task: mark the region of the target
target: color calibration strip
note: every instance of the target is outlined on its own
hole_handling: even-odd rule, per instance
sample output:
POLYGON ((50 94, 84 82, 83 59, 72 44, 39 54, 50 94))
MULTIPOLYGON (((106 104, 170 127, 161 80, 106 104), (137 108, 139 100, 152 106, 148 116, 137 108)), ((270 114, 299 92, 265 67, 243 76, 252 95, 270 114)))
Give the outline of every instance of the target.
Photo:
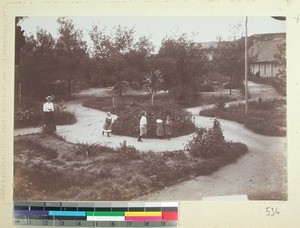
POLYGON ((65 227, 178 227, 178 202, 95 202, 91 203, 87 202, 78 203, 68 202, 14 202, 14 221, 15 225, 25 226, 46 227, 44 226, 65 227))

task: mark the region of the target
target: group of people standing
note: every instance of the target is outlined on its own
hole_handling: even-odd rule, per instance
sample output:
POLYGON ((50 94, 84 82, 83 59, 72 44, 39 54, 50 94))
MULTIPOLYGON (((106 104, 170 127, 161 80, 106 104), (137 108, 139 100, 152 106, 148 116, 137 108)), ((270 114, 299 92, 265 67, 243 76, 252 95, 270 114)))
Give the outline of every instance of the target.
MULTIPOLYGON (((172 122, 170 116, 166 116, 168 117, 164 123, 163 120, 159 119, 156 120, 156 134, 158 138, 162 138, 166 135, 169 140, 170 140, 172 132, 172 122)), ((139 128, 139 132, 138 141, 142 143, 142 138, 147 136, 147 118, 146 116, 147 114, 144 110, 140 119, 139 128)), ((105 119, 103 127, 102 134, 103 135, 106 133, 108 137, 109 137, 112 130, 112 125, 113 121, 111 112, 108 112, 105 119)))
MULTIPOLYGON (((53 98, 50 96, 45 97, 47 101, 43 106, 44 117, 45 125, 49 131, 56 131, 56 126, 54 118, 54 104, 51 102, 53 98)), ((165 122, 163 120, 159 119, 156 120, 156 134, 158 138, 162 138, 166 135, 169 140, 170 140, 172 133, 172 122, 170 116, 168 115, 165 122)), ((143 137, 147 137, 147 114, 144 110, 140 119, 139 128, 139 132, 138 141, 141 142, 143 137)), ((105 119, 103 127, 102 134, 103 135, 106 133, 108 137, 109 137, 112 130, 112 126, 113 120, 111 112, 108 112, 105 119)))
MULTIPOLYGON (((169 140, 170 140, 172 132, 172 122, 170 116, 168 115, 166 120, 164 123, 163 120, 159 119, 156 120, 156 134, 158 138, 163 138, 165 134, 169 140)), ((146 137, 147 135, 147 120, 146 113, 144 110, 142 113, 142 116, 140 120, 140 133, 138 137, 138 141, 140 142, 142 141, 142 137, 146 137)))

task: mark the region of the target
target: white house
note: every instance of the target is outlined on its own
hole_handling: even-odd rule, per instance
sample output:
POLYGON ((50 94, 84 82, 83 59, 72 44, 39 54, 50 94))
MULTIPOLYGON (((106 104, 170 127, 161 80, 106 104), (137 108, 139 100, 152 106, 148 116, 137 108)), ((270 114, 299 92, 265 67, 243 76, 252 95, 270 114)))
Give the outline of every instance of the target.
POLYGON ((251 71, 254 75, 258 75, 262 77, 275 77, 278 73, 281 66, 276 65, 274 55, 279 52, 278 51, 278 45, 279 45, 285 42, 285 38, 274 38, 276 39, 265 41, 257 42, 252 45, 249 49, 249 56, 254 58, 254 60, 253 61, 249 63, 251 71))

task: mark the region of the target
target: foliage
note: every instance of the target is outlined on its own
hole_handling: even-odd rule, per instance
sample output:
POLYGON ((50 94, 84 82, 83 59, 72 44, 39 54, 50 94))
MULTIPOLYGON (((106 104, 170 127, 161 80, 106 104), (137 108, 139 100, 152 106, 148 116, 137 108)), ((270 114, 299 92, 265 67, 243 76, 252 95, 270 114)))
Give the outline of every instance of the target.
MULTIPOLYGON (((37 31, 36 38, 34 36, 26 37, 25 44, 20 51, 20 60, 18 65, 16 69, 16 81, 15 79, 16 86, 16 90, 22 97, 26 94, 30 99, 44 97, 50 94, 44 94, 44 90, 43 85, 47 84, 50 88, 52 82, 53 84, 57 78, 56 70, 57 68, 57 63, 55 59, 55 53, 54 49, 55 45, 55 41, 51 34, 44 30, 41 29, 37 31)), ((20 96, 18 101, 21 101, 20 96)))
POLYGON ((20 56, 19 56, 21 48, 25 45, 25 41, 24 30, 22 30, 20 24, 19 26, 19 22, 25 17, 16 17, 15 20, 15 45, 16 43, 15 52, 15 65, 18 65, 20 58, 20 56))
POLYGON ((124 140, 121 144, 120 142, 120 146, 117 150, 118 154, 123 158, 121 159, 129 159, 131 160, 138 159, 142 156, 140 156, 140 152, 133 146, 127 145, 127 142, 124 140))
POLYGON ((102 146, 95 143, 86 143, 70 144, 48 135, 37 134, 25 137, 33 141, 37 144, 47 144, 47 147, 56 148, 60 154, 59 159, 45 157, 46 146, 38 147, 31 147, 31 143, 15 141, 14 189, 15 199, 38 200, 48 199, 53 200, 60 198, 71 200, 86 200, 90 201, 99 200, 129 200, 148 193, 162 189, 195 176, 202 175, 206 175, 215 171, 225 165, 233 162, 248 151, 245 145, 237 143, 227 143, 228 151, 219 156, 209 159, 202 159, 190 156, 189 152, 183 151, 153 152, 141 152, 123 142, 119 148, 114 149, 102 146), (26 187, 26 191, 22 190, 26 187), (86 151, 89 151, 87 156, 86 151))
POLYGON ((105 86, 118 84, 119 96, 123 93, 123 88, 120 82, 124 81, 141 83, 143 79, 143 73, 146 72, 146 62, 154 48, 149 38, 143 36, 136 39, 135 36, 135 32, 134 28, 119 26, 115 27, 109 34, 105 28, 101 28, 95 24, 89 34, 93 43, 92 52, 93 57, 90 81, 90 84, 94 85, 103 85, 105 86))
POLYGON ((76 146, 74 149, 73 153, 77 155, 92 156, 96 156, 100 154, 101 154, 102 151, 113 150, 110 148, 104 147, 99 144, 100 143, 90 142, 79 142, 79 140, 76 144, 76 146))
POLYGON ((143 107, 139 105, 135 104, 125 106, 118 114, 118 118, 113 122, 112 130, 114 134, 132 136, 136 137, 139 133, 139 124, 142 112, 144 109, 147 113, 147 123, 148 121, 147 130, 147 137, 151 138, 156 137, 156 125, 155 121, 159 118, 165 120, 168 115, 170 115, 173 123, 172 128, 173 130, 172 135, 174 137, 191 133, 194 131, 194 125, 191 119, 191 114, 177 105, 173 103, 166 103, 162 104, 157 104, 150 106, 143 107))
POLYGON ((278 45, 278 52, 274 55, 275 61, 275 65, 280 67, 279 70, 279 71, 275 78, 277 90, 279 89, 280 93, 284 95, 286 95, 286 42, 282 42, 284 43, 278 45))
MULTIPOLYGON (((220 37, 218 37, 218 43, 216 49, 213 53, 213 63, 216 67, 216 70, 225 77, 229 78, 228 89, 229 87, 231 95, 231 91, 234 87, 238 87, 241 83, 245 74, 245 38, 237 38, 237 34, 241 28, 241 24, 238 25, 231 28, 231 36, 227 39, 231 41, 225 41, 220 37)), ((252 46, 251 45, 252 40, 249 40, 248 46, 252 46)), ((251 61, 251 59, 248 60, 251 61)))
POLYGON ((223 97, 220 97, 216 104, 216 108, 220 109, 224 109, 226 105, 225 100, 223 97))
POLYGON ((241 89, 243 85, 244 84, 237 83, 239 84, 230 82, 228 83, 226 83, 223 87, 223 89, 241 89))
MULTIPOLYGON (((24 100, 24 104, 15 106, 14 119, 14 128, 32 127, 41 126, 42 128, 42 132, 48 132, 46 128, 45 130, 43 126, 44 118, 44 114, 42 110, 42 104, 38 103, 34 103, 30 101, 31 100, 27 101, 24 100)), ((72 124, 76 122, 77 120, 76 116, 74 112, 66 111, 65 108, 65 103, 63 102, 58 102, 58 103, 55 108, 54 119, 55 117, 55 123, 58 125, 63 125, 72 124)))
POLYGON ((64 100, 60 101, 55 105, 55 121, 57 125, 63 125, 72 124, 76 123, 77 119, 74 110, 73 112, 69 111, 66 111, 66 106, 64 100))
MULTIPOLYGON (((39 144, 41 143, 38 142, 30 139, 24 138, 19 140, 14 142, 15 146, 26 148, 30 149, 29 150, 27 157, 28 156, 31 158, 38 156, 40 156, 47 160, 57 159, 58 155, 57 151, 50 148, 45 147, 39 144), (34 153, 30 153, 33 149, 34 153)), ((23 153, 23 151, 16 150, 16 154, 23 153)))
POLYGON ((214 126, 210 129, 201 128, 197 129, 196 134, 194 135, 192 140, 187 144, 186 149, 190 153, 195 157, 206 158, 211 158, 219 156, 226 152, 227 148, 219 121, 215 119, 214 122, 214 126))
POLYGON ((159 70, 151 70, 150 74, 146 74, 145 77, 145 79, 143 83, 145 87, 151 96, 151 105, 154 105, 154 96, 157 92, 159 85, 163 83, 163 79, 162 74, 159 70))
POLYGON ((181 85, 186 85, 194 83, 194 79, 201 77, 207 71, 205 67, 208 60, 206 55, 201 46, 194 41, 189 39, 183 34, 178 37, 169 37, 164 39, 161 46, 157 57, 164 61, 160 64, 165 66, 159 67, 165 76, 165 80, 168 85, 172 86, 180 84, 181 85), (170 62, 173 66, 172 68, 166 69, 167 65, 163 62, 170 62))
POLYGON ((200 115, 215 117, 235 121, 244 124, 248 128, 259 134, 274 136, 286 136, 286 102, 283 100, 267 100, 260 103, 256 101, 252 101, 248 103, 248 113, 246 117, 245 112, 245 105, 241 104, 228 107, 230 108, 220 109, 216 108, 204 110, 200 111, 200 115))
POLYGON ((178 86, 171 87, 168 92, 170 97, 171 97, 178 102, 177 103, 186 107, 193 106, 197 97, 198 96, 199 98, 199 95, 196 94, 194 86, 193 88, 189 86, 185 85, 176 85, 178 86))
POLYGON ((17 128, 27 127, 32 126, 36 126, 40 125, 43 121, 43 113, 41 109, 42 108, 36 109, 37 108, 32 108, 28 109, 24 107, 17 107, 14 113, 14 127, 17 128))
POLYGON ((199 91, 202 92, 214 92, 214 87, 212 85, 206 84, 201 84, 199 87, 199 91))
POLYGON ((87 51, 87 45, 85 41, 83 41, 83 32, 80 30, 76 30, 73 21, 69 19, 64 17, 60 17, 57 21, 59 25, 59 37, 56 44, 56 57, 58 61, 57 72, 60 78, 61 79, 66 81, 68 85, 68 94, 71 95, 72 89, 71 91, 72 86, 71 82, 76 79, 84 77, 88 72, 89 59, 87 51))
POLYGON ((254 75, 251 75, 249 78, 249 80, 257 83, 269 85, 273 87, 278 93, 284 96, 286 96, 286 78, 282 77, 271 77, 273 78, 267 77, 258 77, 254 75))

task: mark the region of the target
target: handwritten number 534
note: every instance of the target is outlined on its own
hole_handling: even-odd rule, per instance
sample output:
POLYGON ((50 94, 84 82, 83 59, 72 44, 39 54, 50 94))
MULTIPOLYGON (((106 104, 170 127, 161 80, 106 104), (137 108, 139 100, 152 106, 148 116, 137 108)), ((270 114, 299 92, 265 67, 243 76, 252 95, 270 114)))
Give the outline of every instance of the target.
POLYGON ((280 213, 278 209, 279 208, 267 207, 266 208, 266 216, 270 216, 279 215, 280 213))

